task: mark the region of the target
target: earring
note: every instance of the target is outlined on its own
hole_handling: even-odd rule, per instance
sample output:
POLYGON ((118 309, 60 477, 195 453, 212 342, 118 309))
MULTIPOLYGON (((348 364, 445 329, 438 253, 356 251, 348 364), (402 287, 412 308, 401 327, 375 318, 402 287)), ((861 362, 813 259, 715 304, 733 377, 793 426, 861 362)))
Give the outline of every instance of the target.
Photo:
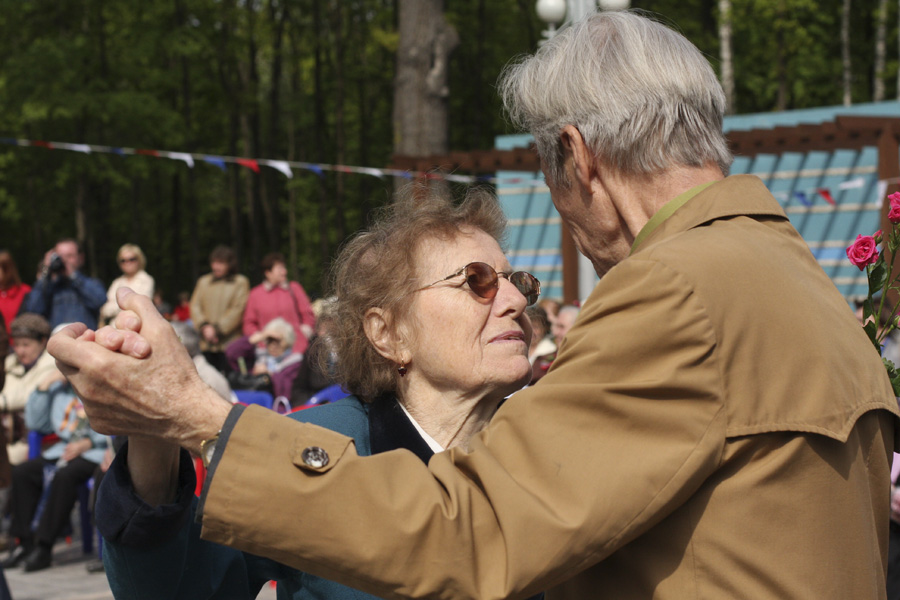
POLYGON ((408 370, 404 363, 401 363, 397 369, 398 374, 402 377, 403 377, 407 374, 408 370))

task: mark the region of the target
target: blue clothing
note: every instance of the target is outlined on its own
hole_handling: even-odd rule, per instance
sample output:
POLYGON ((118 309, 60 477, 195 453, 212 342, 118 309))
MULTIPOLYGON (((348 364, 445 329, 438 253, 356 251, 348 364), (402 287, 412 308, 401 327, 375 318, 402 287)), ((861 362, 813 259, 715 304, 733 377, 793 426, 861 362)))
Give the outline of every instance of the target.
POLYGON ((54 279, 48 276, 40 277, 25 300, 20 311, 40 314, 47 318, 52 328, 64 323, 82 322, 90 329, 97 329, 99 311, 107 299, 106 287, 98 280, 84 275, 77 271, 70 277, 61 274, 54 279))
POLYGON ((79 418, 77 408, 80 403, 68 382, 55 382, 45 391, 35 390, 29 397, 25 407, 24 418, 26 428, 31 431, 38 431, 44 434, 57 434, 60 440, 41 454, 45 460, 56 461, 61 457, 67 444, 78 439, 91 438, 92 448, 79 455, 84 459, 96 464, 102 461, 108 441, 107 437, 92 430, 86 418, 79 418))
MULTIPOLYGON (((200 539, 200 526, 193 518, 198 503, 193 494, 195 483, 194 469, 189 455, 182 450, 178 484, 179 495, 175 503, 154 508, 146 504, 134 492, 127 469, 127 445, 118 454, 100 486, 95 511, 98 528, 104 538, 103 558, 111 588, 116 598, 133 599, 255 598, 268 580, 278 581, 278 600, 378 600, 374 596, 325 579, 302 572, 279 563, 200 539)), ((323 426, 353 438, 359 455, 368 455, 384 450, 407 447, 427 462, 432 453, 393 399, 385 399, 373 405, 365 404, 352 396, 340 401, 290 414, 290 418, 323 426)), ((283 510, 303 510, 303 507, 287 506, 283 510)))

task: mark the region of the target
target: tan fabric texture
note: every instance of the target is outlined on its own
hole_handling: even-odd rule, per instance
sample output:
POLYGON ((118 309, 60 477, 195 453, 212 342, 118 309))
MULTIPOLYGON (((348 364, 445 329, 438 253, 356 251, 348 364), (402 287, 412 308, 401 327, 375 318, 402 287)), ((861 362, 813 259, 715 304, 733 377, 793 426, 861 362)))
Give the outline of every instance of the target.
POLYGON ((760 180, 737 175, 709 187, 679 209, 595 287, 545 378, 509 399, 467 451, 455 449, 434 456, 427 467, 405 450, 359 458, 345 437, 250 406, 238 420, 209 485, 203 516, 203 538, 230 545, 386 597, 502 599, 523 597, 567 581, 548 598, 685 599, 883 598, 889 512, 889 470, 899 411, 882 364, 849 308, 760 180), (331 459, 323 470, 303 465, 302 449, 323 447, 331 459))
POLYGON ((249 294, 249 280, 239 273, 216 281, 210 273, 199 277, 192 295, 190 304, 192 323, 199 330, 204 323, 212 324, 219 333, 219 344, 210 344, 201 337, 200 345, 201 351, 223 352, 229 343, 240 337, 242 318, 249 294))

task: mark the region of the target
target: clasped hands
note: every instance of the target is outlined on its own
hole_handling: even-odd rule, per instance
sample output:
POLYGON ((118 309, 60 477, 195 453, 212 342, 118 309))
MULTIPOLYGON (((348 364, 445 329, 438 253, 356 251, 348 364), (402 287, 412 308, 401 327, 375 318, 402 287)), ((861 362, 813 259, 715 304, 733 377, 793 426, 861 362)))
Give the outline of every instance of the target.
POLYGON ((180 445, 197 453, 201 441, 210 437, 220 430, 231 407, 201 380, 191 359, 169 323, 160 315, 150 299, 123 287, 117 291, 117 302, 122 310, 112 324, 94 331, 79 323, 70 325, 49 339, 48 350, 83 402, 92 428, 103 434, 147 437, 180 445))

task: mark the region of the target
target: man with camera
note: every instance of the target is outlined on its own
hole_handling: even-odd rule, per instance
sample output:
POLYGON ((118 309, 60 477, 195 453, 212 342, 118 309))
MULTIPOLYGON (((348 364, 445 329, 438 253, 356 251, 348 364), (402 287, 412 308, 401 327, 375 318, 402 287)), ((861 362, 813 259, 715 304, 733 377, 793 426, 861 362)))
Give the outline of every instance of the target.
POLYGON ((82 322, 90 328, 97 327, 99 310, 106 300, 106 288, 99 280, 86 276, 80 272, 84 257, 78 242, 73 239, 62 239, 51 249, 45 255, 39 276, 21 311, 40 314, 47 318, 52 328, 63 323, 82 322))

